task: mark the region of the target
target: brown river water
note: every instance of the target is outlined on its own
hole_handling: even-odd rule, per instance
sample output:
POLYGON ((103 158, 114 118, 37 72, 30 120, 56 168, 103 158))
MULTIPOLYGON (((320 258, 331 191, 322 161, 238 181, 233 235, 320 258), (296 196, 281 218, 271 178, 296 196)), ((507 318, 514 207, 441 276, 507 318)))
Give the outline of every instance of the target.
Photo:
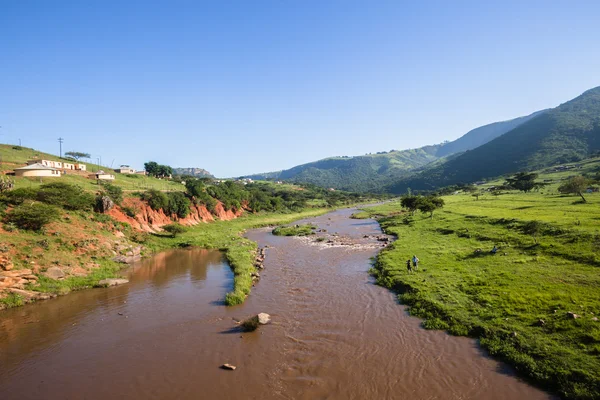
POLYGON ((420 328, 420 320, 409 316, 390 291, 375 285, 367 273, 371 257, 376 255, 380 244, 371 236, 380 233, 377 222, 348 219, 353 210, 342 210, 308 220, 329 231, 362 241, 362 246, 333 246, 303 238, 274 237, 266 229, 251 231, 247 236, 262 246, 269 245, 261 279, 244 305, 225 307, 221 301, 233 285, 233 275, 219 252, 197 249, 168 251, 131 267, 129 284, 112 288, 88 290, 0 313, 0 399, 407 399, 551 399, 549 395, 517 379, 508 367, 487 357, 471 339, 450 336, 440 331, 428 331, 420 328), (251 333, 239 333, 235 321, 259 312, 270 313, 273 322, 251 333), (224 362, 238 366, 234 372, 218 368, 224 362))

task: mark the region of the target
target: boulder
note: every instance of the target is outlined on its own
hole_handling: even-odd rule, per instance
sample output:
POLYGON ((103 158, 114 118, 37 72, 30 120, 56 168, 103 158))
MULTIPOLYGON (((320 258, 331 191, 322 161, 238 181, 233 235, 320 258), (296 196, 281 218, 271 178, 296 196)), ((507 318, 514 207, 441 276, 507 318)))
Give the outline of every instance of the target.
POLYGON ((247 319, 241 322, 241 327, 246 331, 253 331, 257 329, 259 325, 264 325, 270 323, 270 315, 265 313, 260 313, 247 319))
MULTIPOLYGON (((65 275, 64 271, 58 267, 51 267, 47 269, 47 270, 44 274, 44 276, 48 277, 48 278, 56 280, 62 279, 66 276, 65 275)), ((31 272, 28 274, 26 275, 31 275, 31 272)))
POLYGON ((112 278, 114 279, 104 279, 98 282, 98 286, 105 287, 115 286, 128 283, 130 281, 126 279, 112 278))
POLYGON ((102 196, 97 200, 96 207, 96 211, 101 213, 105 213, 112 209, 114 207, 114 203, 109 196, 102 196))
POLYGON ((230 370, 235 370, 237 367, 233 365, 226 363, 220 366, 221 369, 230 370))
POLYGON ((576 319, 580 317, 579 315, 573 312, 567 312, 567 316, 572 319, 576 319))
POLYGON ((266 313, 260 313, 257 315, 259 324, 264 325, 269 323, 270 321, 270 315, 266 313))

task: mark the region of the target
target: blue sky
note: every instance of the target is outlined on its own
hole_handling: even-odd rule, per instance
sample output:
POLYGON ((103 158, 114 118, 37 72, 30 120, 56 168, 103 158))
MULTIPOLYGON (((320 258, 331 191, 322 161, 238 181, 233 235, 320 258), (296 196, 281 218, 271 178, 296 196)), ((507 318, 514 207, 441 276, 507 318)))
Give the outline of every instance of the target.
POLYGON ((58 154, 58 136, 65 138, 63 150, 87 151, 107 165, 129 164, 140 168, 148 159, 174 166, 204 168, 221 177, 277 170, 335 155, 357 155, 384 150, 412 148, 454 139, 480 125, 523 115, 564 102, 600 84, 600 2, 596 1, 441 2, 364 1, 108 1, 0 1, 0 142, 17 143, 58 154))

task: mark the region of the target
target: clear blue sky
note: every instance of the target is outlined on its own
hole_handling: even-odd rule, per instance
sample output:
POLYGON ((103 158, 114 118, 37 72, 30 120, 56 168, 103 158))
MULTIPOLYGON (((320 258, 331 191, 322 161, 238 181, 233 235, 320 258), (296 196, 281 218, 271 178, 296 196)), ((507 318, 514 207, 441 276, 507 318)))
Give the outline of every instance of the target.
POLYGON ((385 150, 411 148, 457 138, 474 127, 558 105, 600 84, 600 1, 521 1, 427 2, 327 0, 269 1, 40 1, 0 0, 0 142, 17 143, 58 154, 58 136, 65 138, 63 150, 87 151, 107 165, 130 164, 140 169, 146 160, 172 165, 202 167, 222 177, 283 169, 333 155, 356 155, 385 150))

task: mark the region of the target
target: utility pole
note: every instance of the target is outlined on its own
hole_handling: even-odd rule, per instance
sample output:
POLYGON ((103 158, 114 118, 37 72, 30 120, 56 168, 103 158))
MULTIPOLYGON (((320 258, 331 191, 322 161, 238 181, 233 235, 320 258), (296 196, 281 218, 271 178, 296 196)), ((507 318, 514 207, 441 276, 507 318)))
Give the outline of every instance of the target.
POLYGON ((59 136, 58 141, 60 145, 60 158, 62 158, 62 144, 64 140, 61 136, 60 138, 59 136))

